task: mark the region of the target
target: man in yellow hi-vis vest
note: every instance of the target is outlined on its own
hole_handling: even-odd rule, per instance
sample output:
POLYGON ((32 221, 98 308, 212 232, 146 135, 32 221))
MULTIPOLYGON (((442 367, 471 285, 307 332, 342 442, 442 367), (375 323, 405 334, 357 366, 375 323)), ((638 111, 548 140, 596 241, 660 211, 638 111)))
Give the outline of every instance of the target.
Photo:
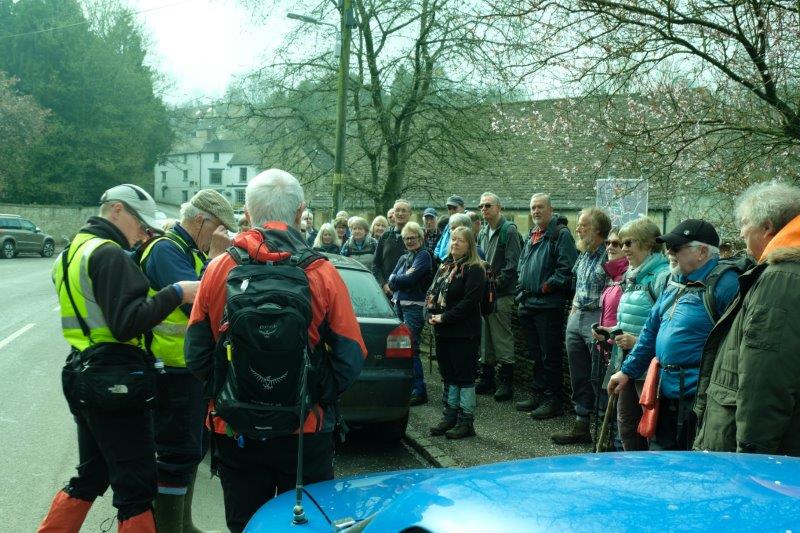
MULTIPOLYGON (((199 531, 193 526, 191 507, 195 474, 203 455, 203 423, 206 405, 203 399, 203 384, 187 370, 184 358, 184 338, 191 310, 191 305, 183 305, 176 309, 146 337, 146 345, 154 356, 162 360, 165 366, 165 373, 159 376, 159 402, 154 412, 155 438, 157 456, 158 490, 155 503, 156 521, 160 531, 169 532, 199 531)), ((140 248, 136 255, 141 267, 149 280, 151 297, 163 288, 179 281, 198 281, 208 260, 224 252, 233 244, 226 231, 238 229, 232 206, 220 193, 210 189, 198 191, 188 202, 182 204, 180 221, 167 230, 164 237, 152 240, 140 248)))
MULTIPOLYGON (((63 334, 75 355, 100 345, 112 352, 116 349, 127 354, 141 352, 141 336, 163 320, 180 305, 193 302, 199 282, 181 282, 167 287, 148 298, 149 282, 126 251, 137 243, 146 240, 158 226, 155 217, 156 204, 149 194, 136 185, 123 184, 109 189, 102 196, 99 216, 91 217, 54 264, 53 277, 60 303, 63 334)), ((41 532, 78 532, 95 497, 102 495, 110 485, 113 491, 113 504, 118 510, 119 532, 156 532, 151 503, 156 493, 156 470, 152 412, 146 409, 117 411, 85 407, 72 401, 70 405, 77 427, 79 455, 78 472, 56 496, 39 528, 41 532)))

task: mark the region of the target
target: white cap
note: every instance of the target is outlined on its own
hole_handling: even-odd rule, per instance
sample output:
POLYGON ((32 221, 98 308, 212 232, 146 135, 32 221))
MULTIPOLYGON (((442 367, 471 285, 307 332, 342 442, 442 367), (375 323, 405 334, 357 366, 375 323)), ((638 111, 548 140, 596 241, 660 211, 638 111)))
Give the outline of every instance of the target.
POLYGON ((123 184, 111 188, 104 192, 100 200, 102 205, 104 203, 118 201, 124 203, 145 225, 154 230, 161 231, 161 225, 157 220, 155 216, 156 208, 156 204, 153 198, 139 186, 131 184, 123 184))

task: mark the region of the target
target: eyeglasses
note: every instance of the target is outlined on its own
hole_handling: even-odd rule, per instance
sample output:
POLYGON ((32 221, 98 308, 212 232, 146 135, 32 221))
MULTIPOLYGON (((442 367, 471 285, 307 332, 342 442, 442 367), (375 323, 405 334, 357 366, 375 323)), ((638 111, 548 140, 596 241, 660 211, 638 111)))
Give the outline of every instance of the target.
POLYGON ((407 236, 402 239, 406 242, 413 242, 418 240, 418 237, 416 236, 407 236))
POLYGON ((484 203, 486 204, 481 204, 478 206, 480 210, 484 209, 488 209, 492 207, 493 207, 494 204, 488 203, 484 203))
POLYGON ((621 248, 621 242, 617 240, 606 240, 605 239, 604 244, 606 247, 621 248))
POLYGON ((135 219, 138 224, 141 231, 146 234, 150 234, 151 230, 148 225, 144 223, 144 222, 138 215, 137 213, 130 208, 123 202, 121 202, 125 211, 131 216, 135 219))
POLYGON ((638 243, 638 239, 628 239, 621 242, 621 246, 624 247, 632 247, 634 243, 638 243))
POLYGON ((669 246, 667 247, 667 251, 673 254, 677 254, 684 249, 697 247, 697 245, 685 244, 681 244, 683 245, 669 246))

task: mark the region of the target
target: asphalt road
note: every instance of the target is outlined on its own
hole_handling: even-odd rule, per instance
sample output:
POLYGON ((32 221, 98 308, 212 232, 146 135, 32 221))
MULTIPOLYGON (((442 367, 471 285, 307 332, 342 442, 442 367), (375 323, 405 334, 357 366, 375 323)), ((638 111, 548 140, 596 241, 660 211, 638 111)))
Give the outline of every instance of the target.
MULTIPOLYGON (((76 431, 60 389, 60 370, 68 350, 60 331, 58 305, 50 278, 53 260, 30 256, 0 261, 0 390, 2 397, 0 404, 0 466, 0 524, 3 531, 34 531, 46 511, 53 496, 73 474, 77 459, 76 431)), ((428 467, 427 462, 403 444, 389 446, 372 442, 367 433, 352 432, 347 443, 337 449, 336 464, 337 478, 375 471, 428 467)), ((198 476, 194 513, 196 524, 207 529, 225 530, 221 491, 218 479, 209 477, 207 459, 198 476)), ((94 504, 82 531, 116 530, 110 490, 94 504)))

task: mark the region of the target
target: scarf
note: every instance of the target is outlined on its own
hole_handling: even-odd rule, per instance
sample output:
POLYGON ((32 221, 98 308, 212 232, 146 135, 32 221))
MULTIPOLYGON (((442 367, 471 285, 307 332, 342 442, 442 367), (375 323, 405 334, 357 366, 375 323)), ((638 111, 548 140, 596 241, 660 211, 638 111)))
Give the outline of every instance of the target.
POLYGON ((430 309, 445 309, 447 304, 446 297, 450 285, 456 277, 463 277, 465 257, 455 260, 450 255, 439 268, 426 298, 427 307, 430 309))

